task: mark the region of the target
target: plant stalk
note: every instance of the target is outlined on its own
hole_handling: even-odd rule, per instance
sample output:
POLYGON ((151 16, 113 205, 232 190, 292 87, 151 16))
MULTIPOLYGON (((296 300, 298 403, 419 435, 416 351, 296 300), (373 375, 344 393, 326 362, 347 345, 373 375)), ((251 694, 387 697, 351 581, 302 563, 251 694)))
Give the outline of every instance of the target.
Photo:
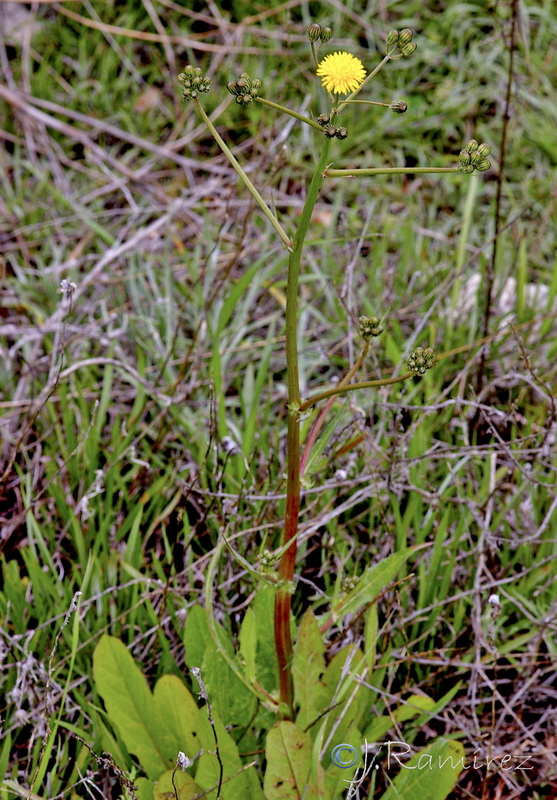
POLYGON ((300 419, 299 410, 301 402, 299 383, 297 334, 297 313, 299 278, 302 251, 330 150, 331 140, 324 139, 320 156, 313 175, 289 258, 286 297, 286 356, 288 391, 287 468, 286 504, 282 546, 292 543, 283 553, 279 566, 279 585, 276 592, 274 620, 275 644, 278 662, 281 717, 292 720, 294 701, 291 662, 293 650, 290 626, 292 583, 294 575, 300 501, 300 419))
POLYGON ((282 241, 288 250, 291 250, 292 243, 290 239, 271 210, 232 153, 218 132, 209 118, 199 100, 195 98, 195 103, 199 113, 212 135, 236 172, 264 214, 274 227, 282 241))

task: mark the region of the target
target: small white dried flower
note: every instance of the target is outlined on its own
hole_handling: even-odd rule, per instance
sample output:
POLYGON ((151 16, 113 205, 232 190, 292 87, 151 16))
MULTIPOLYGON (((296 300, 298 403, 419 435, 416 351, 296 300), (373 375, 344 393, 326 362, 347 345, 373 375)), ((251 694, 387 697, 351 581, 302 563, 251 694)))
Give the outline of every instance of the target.
POLYGON ((185 772, 192 762, 190 760, 183 751, 179 751, 177 758, 176 767, 180 769, 183 772, 185 772))
POLYGON ((487 599, 490 604, 498 606, 500 603, 499 595, 495 594, 493 594, 487 599))

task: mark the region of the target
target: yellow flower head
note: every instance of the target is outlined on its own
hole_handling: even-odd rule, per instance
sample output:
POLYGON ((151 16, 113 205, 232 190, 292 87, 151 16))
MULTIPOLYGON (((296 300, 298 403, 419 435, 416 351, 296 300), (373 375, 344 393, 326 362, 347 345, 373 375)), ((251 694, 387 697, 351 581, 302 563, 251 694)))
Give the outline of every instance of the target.
POLYGON ((352 55, 346 52, 337 52, 327 56, 319 63, 316 75, 321 77, 323 86, 329 91, 338 94, 347 94, 359 88, 364 80, 366 72, 361 61, 352 55))

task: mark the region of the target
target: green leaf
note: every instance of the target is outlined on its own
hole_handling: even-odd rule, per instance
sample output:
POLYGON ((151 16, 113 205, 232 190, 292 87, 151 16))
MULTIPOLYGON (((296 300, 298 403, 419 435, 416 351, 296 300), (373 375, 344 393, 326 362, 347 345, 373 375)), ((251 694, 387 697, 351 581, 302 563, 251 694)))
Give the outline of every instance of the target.
POLYGON ((430 800, 445 800, 453 788, 464 766, 465 751, 463 745, 458 741, 439 738, 432 745, 416 754, 407 762, 403 757, 401 749, 396 750, 392 748, 390 752, 391 767, 394 763, 403 764, 399 773, 392 784, 382 796, 380 800, 417 800, 423 798, 430 800))
POLYGON ((183 751, 191 760, 200 750, 197 730, 199 710, 194 699, 189 691, 178 677, 173 675, 167 675, 161 677, 156 683, 153 694, 155 711, 160 719, 164 721, 164 737, 161 743, 165 753, 170 760, 175 763, 179 752, 183 751))
POLYGON ((251 608, 248 608, 241 626, 239 635, 240 653, 243 660, 244 671, 247 678, 252 682, 256 679, 256 653, 257 647, 256 624, 255 614, 251 608))
POLYGON ((381 740, 385 735, 389 729, 393 727, 393 722, 406 722, 424 711, 432 711, 435 707, 435 701, 430 696, 413 694, 407 699, 405 703, 400 705, 391 716, 383 716, 375 718, 371 723, 365 732, 365 739, 369 742, 376 742, 381 740))
MULTIPOLYGON (((346 403, 343 403, 334 415, 329 421, 319 436, 317 442, 313 445, 306 467, 304 474, 311 475, 321 470, 321 457, 326 447, 334 434, 340 426, 341 420, 346 410, 346 403)), ((327 460, 324 463, 329 464, 327 460)))
POLYGON ((274 644, 274 639, 270 632, 274 629, 274 598, 275 590, 266 586, 260 586, 258 590, 252 605, 256 620, 257 638, 257 678, 267 691, 272 692, 276 686, 278 669, 276 651, 274 644))
POLYGON ((164 735, 165 718, 157 714, 154 705, 154 701, 144 676, 123 643, 114 637, 103 635, 94 651, 93 660, 93 672, 97 689, 103 700, 111 723, 118 731, 128 750, 136 755, 149 778, 155 779, 172 765, 168 760, 161 745, 164 735))
POLYGON ((189 667, 195 666, 200 668, 203 662, 204 653, 207 646, 211 639, 204 610, 200 605, 194 605, 187 612, 184 634, 185 657, 186 665, 189 667))
POLYGON ((325 649, 316 619, 312 611, 308 609, 302 618, 292 660, 292 674, 294 686, 295 703, 299 705, 299 710, 296 721, 298 726, 303 729, 316 719, 326 706, 327 699, 325 690, 322 681, 325 671, 324 653, 325 649))
MULTIPOLYGON (((251 783, 247 776, 247 771, 242 771, 243 767, 236 744, 226 730, 217 713, 213 709, 213 715, 218 744, 218 752, 223 765, 223 780, 221 794, 222 800, 246 800, 253 797, 256 799, 262 795, 250 793, 251 783)), ((220 767, 216 753, 214 733, 207 716, 207 708, 200 710, 198 728, 200 743, 203 752, 200 758, 195 778, 197 784, 205 791, 219 784, 220 767)), ((216 789, 207 795, 208 800, 215 800, 217 793, 216 789)))
MULTIPOLYGON (((294 723, 286 721, 280 723, 271 730, 267 737, 266 752, 267 766, 264 782, 264 792, 266 800, 302 800, 323 800, 323 793, 319 794, 316 785, 311 783, 312 743, 309 733, 305 733, 294 723)), ((318 776, 319 786, 323 785, 323 771, 321 766, 318 766, 318 776)))
POLYGON ((364 606, 374 601, 396 576, 401 567, 410 556, 425 545, 421 545, 404 549, 387 557, 377 564, 368 568, 360 578, 355 588, 346 594, 339 597, 334 604, 332 610, 332 616, 335 621, 346 614, 357 613, 364 606))
POLYGON ((172 781, 172 776, 174 772, 174 781, 178 794, 180 800, 191 800, 197 795, 201 794, 202 790, 190 775, 179 770, 169 770, 162 775, 155 785, 154 790, 153 800, 175 800, 175 793, 172 781))
POLYGON ((348 736, 353 729, 358 727, 363 714, 369 717, 369 710, 375 699, 368 688, 357 680, 357 676, 361 676, 365 668, 364 655, 357 645, 349 645, 335 654, 327 668, 323 681, 326 691, 326 700, 327 706, 341 702, 328 713, 325 731, 324 740, 327 741, 334 726, 334 735, 330 743, 330 747, 349 741, 348 736))
POLYGON ((134 783, 137 789, 137 796, 138 800, 154 800, 154 785, 152 781, 144 777, 134 778, 134 783))

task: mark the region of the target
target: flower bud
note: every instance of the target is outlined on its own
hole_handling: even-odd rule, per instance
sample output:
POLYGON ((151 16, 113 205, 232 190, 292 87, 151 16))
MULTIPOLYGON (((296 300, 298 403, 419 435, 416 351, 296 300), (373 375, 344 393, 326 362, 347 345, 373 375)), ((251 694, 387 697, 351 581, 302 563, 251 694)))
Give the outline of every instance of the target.
POLYGON ((397 100, 390 103, 389 107, 391 111, 398 114, 402 114, 406 112, 408 107, 404 101, 400 100, 397 100))
POLYGON ((483 143, 479 145, 478 152, 483 158, 486 158, 491 152, 491 146, 485 143, 483 143))
POLYGON ((409 29, 405 27, 398 35, 398 45, 401 50, 404 46, 412 41, 413 37, 413 32, 409 29))
POLYGON ((486 159, 481 161, 476 165, 476 169, 480 172, 484 172, 490 169, 491 165, 489 161, 486 159))
POLYGON ((331 118, 329 114, 324 113, 319 115, 317 119, 317 123, 322 126, 325 126, 329 124, 331 118))
POLYGON ((462 167, 461 170, 462 171, 468 174, 470 174, 474 172, 474 167, 472 164, 468 164, 468 165, 462 167))
POLYGON ((331 125, 326 125, 323 130, 324 135, 328 138, 332 138, 331 139, 335 137, 337 133, 337 129, 335 126, 331 125))
POLYGON ((383 330, 383 326, 379 318, 375 316, 368 317, 362 315, 359 319, 359 331, 360 335, 365 341, 369 341, 373 337, 379 336, 383 330))
POLYGON ((345 127, 341 127, 337 129, 335 134, 336 138, 341 139, 346 139, 348 135, 347 129, 345 127))
POLYGON ((467 150, 464 149, 460 151, 458 162, 459 160, 459 167, 464 167, 468 166, 471 162, 471 157, 467 150))
POLYGON ((470 139, 465 148, 466 152, 470 154, 475 153, 473 152, 477 151, 479 146, 477 141, 474 139, 470 139))
POLYGON ((403 57, 409 57, 414 53, 417 48, 417 43, 411 41, 406 44, 401 48, 401 52, 403 57))
POLYGON ((316 23, 312 23, 307 29, 306 33, 307 37, 310 42, 315 42, 319 40, 321 32, 321 26, 316 23))
POLYGON ((391 30, 387 35, 386 42, 387 48, 390 48, 398 44, 399 38, 399 33, 395 30, 391 30))
POLYGON ((183 99, 187 101, 197 97, 199 93, 210 91, 211 79, 203 75, 202 70, 198 67, 194 67, 191 65, 187 65, 182 73, 177 76, 177 80, 184 88, 182 95, 183 99))
POLYGON ((429 347, 424 349, 418 346, 410 355, 408 359, 408 366, 411 371, 420 376, 424 375, 426 371, 432 367, 434 362, 434 351, 429 347))
POLYGON ((247 91, 252 87, 252 82, 250 76, 246 73, 242 73, 236 81, 236 85, 242 94, 247 91))
POLYGON ((329 42, 332 37, 333 32, 331 28, 327 27, 321 29, 320 36, 321 42, 325 43, 329 42))

